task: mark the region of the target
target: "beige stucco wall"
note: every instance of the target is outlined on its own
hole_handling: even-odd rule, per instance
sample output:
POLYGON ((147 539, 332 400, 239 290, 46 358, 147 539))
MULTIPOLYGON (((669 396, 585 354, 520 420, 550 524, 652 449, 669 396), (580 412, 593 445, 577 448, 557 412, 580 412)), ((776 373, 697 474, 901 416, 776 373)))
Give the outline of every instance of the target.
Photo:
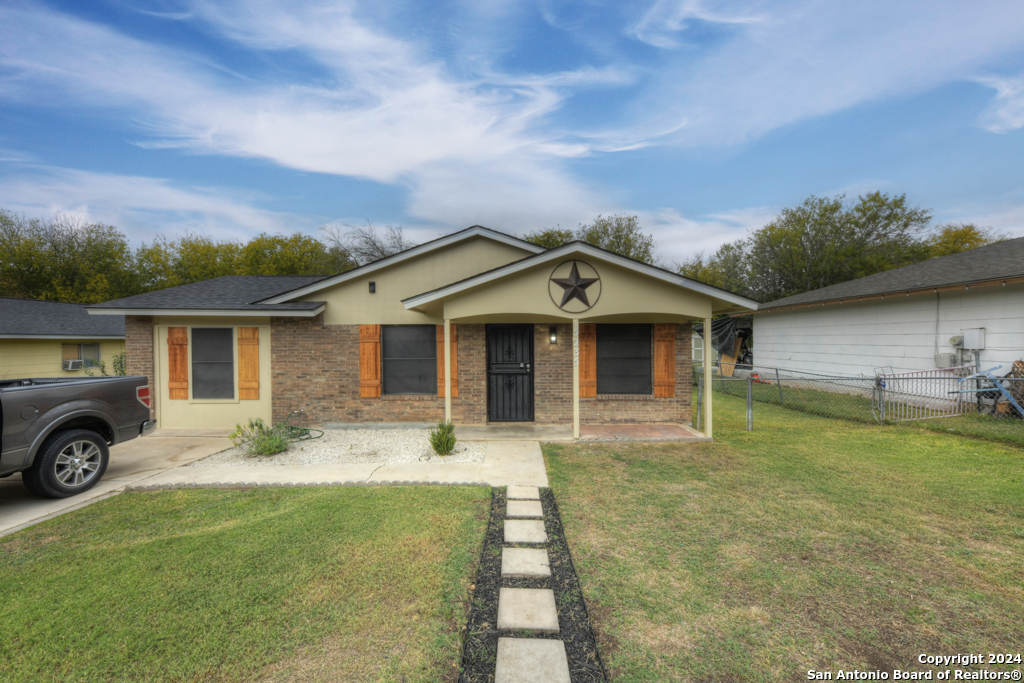
MULTIPOLYGON (((84 370, 66 371, 62 369, 62 344, 100 343, 100 358, 105 364, 108 374, 113 374, 112 360, 113 356, 125 350, 124 339, 110 340, 84 339, 0 339, 0 380, 36 377, 76 377, 85 376, 84 370)), ((98 368, 92 368, 93 375, 100 375, 98 368)))
MULTIPOLYGON (((601 280, 601 294, 593 307, 577 316, 585 322, 682 322, 711 316, 712 298, 657 279, 587 256, 584 260, 597 270, 601 280)), ((548 282, 557 263, 547 263, 453 296, 444 301, 443 310, 433 315, 463 322, 483 322, 500 320, 509 322, 544 321, 565 321, 575 316, 559 309, 549 295, 548 282)), ((572 260, 571 254, 563 260, 572 260)))
POLYGON ((157 391, 157 419, 160 427, 166 429, 228 429, 251 418, 259 417, 269 424, 272 418, 270 323, 269 318, 216 318, 210 317, 180 318, 162 317, 155 320, 154 368, 157 391), (192 327, 229 327, 234 329, 235 377, 234 399, 192 399, 191 332, 192 327), (258 400, 240 400, 238 390, 237 327, 259 327, 259 362, 260 384, 258 400), (167 327, 189 327, 189 399, 169 400, 168 381, 167 327))
POLYGON ((523 258, 533 253, 524 249, 481 237, 476 237, 366 275, 304 297, 308 301, 326 301, 325 323, 330 325, 353 324, 435 324, 443 322, 438 312, 406 311, 401 301, 406 298, 432 290, 523 258), (376 292, 370 295, 368 284, 371 280, 376 283, 376 292))

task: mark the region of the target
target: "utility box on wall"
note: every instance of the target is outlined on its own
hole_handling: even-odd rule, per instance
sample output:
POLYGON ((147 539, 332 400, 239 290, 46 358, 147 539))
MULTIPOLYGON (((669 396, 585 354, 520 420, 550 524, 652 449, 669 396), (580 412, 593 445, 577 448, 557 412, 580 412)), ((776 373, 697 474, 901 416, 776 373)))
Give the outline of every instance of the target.
POLYGON ((940 353, 934 355, 935 367, 938 368, 949 368, 957 366, 955 353, 940 353))
POLYGON ((963 342, 963 349, 980 350, 985 349, 985 328, 974 328, 972 329, 966 329, 962 330, 963 342))

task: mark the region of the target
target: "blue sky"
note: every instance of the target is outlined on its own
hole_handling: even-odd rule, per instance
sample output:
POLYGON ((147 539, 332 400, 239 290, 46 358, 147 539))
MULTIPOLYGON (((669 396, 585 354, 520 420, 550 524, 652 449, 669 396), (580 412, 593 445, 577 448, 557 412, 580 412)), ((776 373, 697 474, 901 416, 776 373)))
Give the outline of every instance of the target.
POLYGON ((262 231, 315 233, 324 222, 398 224, 418 241, 478 223, 511 233, 588 221, 598 214, 637 213, 669 263, 737 238, 812 194, 906 193, 912 204, 934 209, 936 221, 973 221, 1020 237, 1024 229, 1024 2, 992 1, 662 0, 622 1, 308 2, 241 1, 29 2, 6 0, 0 8, 0 207, 36 217, 64 210, 121 227, 134 241, 189 231, 239 239, 262 231))

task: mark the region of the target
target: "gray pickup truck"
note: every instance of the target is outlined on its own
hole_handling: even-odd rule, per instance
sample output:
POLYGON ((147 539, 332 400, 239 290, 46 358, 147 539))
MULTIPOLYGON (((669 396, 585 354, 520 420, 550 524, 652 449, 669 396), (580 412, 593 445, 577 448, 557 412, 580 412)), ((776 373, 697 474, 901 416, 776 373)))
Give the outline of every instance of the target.
POLYGON ((150 419, 150 389, 144 376, 127 377, 44 378, 0 381, 0 436, 0 479, 21 471, 24 485, 31 493, 48 498, 62 498, 78 494, 94 486, 103 476, 109 460, 109 446, 151 433, 157 422, 150 419))

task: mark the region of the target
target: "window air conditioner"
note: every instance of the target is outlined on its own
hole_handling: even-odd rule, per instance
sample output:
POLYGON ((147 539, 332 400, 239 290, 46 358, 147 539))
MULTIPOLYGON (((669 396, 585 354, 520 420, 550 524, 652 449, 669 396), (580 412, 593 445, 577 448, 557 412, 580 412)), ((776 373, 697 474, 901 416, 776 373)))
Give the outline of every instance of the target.
POLYGON ((84 360, 63 360, 63 369, 69 371, 82 369, 84 366, 84 360))

